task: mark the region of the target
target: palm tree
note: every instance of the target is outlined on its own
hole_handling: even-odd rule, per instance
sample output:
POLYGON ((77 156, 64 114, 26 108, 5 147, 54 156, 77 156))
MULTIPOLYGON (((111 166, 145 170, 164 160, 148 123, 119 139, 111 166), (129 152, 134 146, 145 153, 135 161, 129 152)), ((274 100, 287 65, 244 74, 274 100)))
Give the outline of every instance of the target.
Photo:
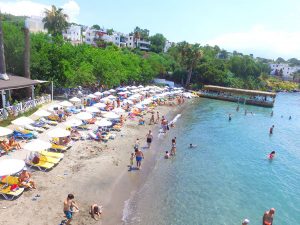
POLYGON ((182 42, 178 44, 178 48, 180 56, 180 59, 182 66, 186 68, 187 72, 188 72, 185 86, 188 87, 190 83, 191 78, 194 68, 198 65, 199 61, 202 57, 203 56, 203 52, 201 51, 200 46, 199 44, 190 44, 186 42, 182 42))
POLYGON ((63 9, 62 8, 58 8, 57 10, 56 6, 52 5, 50 10, 46 9, 45 10, 45 16, 43 19, 44 24, 44 28, 48 29, 48 32, 52 35, 54 36, 61 35, 63 31, 64 31, 67 29, 68 25, 67 18, 68 20, 68 15, 63 13, 63 9))

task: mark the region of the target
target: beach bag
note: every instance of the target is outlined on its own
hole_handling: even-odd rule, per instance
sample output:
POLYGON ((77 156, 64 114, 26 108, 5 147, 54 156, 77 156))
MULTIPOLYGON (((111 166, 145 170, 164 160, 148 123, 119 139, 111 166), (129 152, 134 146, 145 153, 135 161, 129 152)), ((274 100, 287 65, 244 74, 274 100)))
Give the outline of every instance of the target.
POLYGON ((38 164, 40 162, 40 158, 38 156, 34 156, 33 160, 32 161, 33 164, 38 164))

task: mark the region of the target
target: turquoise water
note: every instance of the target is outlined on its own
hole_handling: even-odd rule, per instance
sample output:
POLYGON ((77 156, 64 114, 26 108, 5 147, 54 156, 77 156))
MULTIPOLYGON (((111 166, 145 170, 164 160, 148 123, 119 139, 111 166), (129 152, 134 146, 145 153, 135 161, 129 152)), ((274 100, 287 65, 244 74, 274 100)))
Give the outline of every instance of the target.
POLYGON ((173 159, 163 159, 163 153, 170 147, 157 147, 158 155, 156 164, 143 187, 129 202, 128 206, 131 213, 126 220, 126 224, 145 225, 151 224, 162 225, 228 225, 241 224, 242 219, 249 218, 251 225, 261 225, 263 212, 273 206, 276 210, 274 225, 300 224, 300 94, 278 94, 274 109, 274 117, 270 116, 272 109, 250 106, 241 106, 239 112, 235 112, 236 104, 232 103, 206 99, 197 99, 183 112, 177 123, 175 128, 160 140, 162 146, 170 146, 172 137, 177 136, 177 156, 173 159), (267 154, 273 150, 277 152, 276 158, 272 161, 267 160, 267 154), (275 124, 274 134, 269 136, 269 128, 275 124), (188 148, 189 143, 198 144, 197 148, 192 149, 188 148), (228 121, 228 113, 232 113, 233 117, 231 122, 228 121), (254 114, 244 115, 245 108, 254 114), (291 114, 292 120, 287 119, 291 114))

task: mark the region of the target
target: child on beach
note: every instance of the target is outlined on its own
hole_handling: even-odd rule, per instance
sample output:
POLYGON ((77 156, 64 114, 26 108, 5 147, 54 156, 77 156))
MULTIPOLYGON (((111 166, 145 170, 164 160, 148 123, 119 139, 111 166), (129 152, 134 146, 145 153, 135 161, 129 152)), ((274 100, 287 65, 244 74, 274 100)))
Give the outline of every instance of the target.
POLYGON ((100 219, 100 218, 102 214, 102 208, 103 208, 100 204, 100 206, 96 204, 92 204, 94 205, 91 205, 89 214, 90 213, 92 217, 92 218, 96 220, 100 219))
POLYGON ((134 159, 135 155, 134 153, 131 153, 130 162, 130 170, 134 169, 133 168, 134 159))

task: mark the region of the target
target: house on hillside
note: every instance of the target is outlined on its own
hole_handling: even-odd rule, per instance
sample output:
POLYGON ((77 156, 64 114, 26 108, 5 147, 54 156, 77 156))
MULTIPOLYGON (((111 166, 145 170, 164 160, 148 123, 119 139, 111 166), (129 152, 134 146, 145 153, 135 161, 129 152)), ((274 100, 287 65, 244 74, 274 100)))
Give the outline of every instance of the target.
POLYGON ((299 71, 300 71, 300 67, 298 66, 293 66, 295 67, 290 66, 287 64, 269 64, 269 65, 271 69, 270 75, 272 75, 282 77, 283 80, 293 80, 293 74, 299 71))
POLYGON ((81 26, 76 25, 72 25, 65 31, 67 32, 63 32, 63 35, 64 39, 69 41, 73 44, 81 44, 82 42, 82 37, 81 26))

